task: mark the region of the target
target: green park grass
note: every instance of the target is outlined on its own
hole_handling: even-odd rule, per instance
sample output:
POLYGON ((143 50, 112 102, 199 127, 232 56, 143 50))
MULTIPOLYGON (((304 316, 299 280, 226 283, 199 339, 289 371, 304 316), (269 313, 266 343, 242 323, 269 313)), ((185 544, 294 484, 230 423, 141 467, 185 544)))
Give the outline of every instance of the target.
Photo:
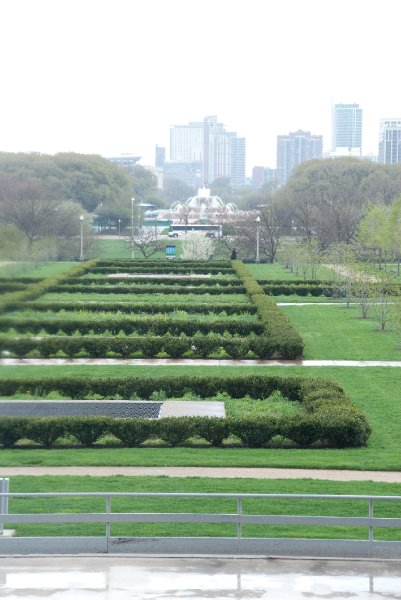
POLYGON ((304 359, 369 360, 401 360, 400 339, 399 334, 389 326, 383 332, 378 330, 378 322, 374 318, 374 308, 372 307, 367 319, 361 318, 359 309, 356 305, 349 308, 345 306, 282 306, 283 310, 305 341, 304 359))
MULTIPOLYGON (((291 480, 220 479, 202 478, 133 477, 115 476, 107 477, 47 476, 39 477, 17 476, 12 478, 10 492, 122 492, 266 494, 392 495, 401 496, 401 484, 365 482, 342 482, 318 481, 309 479, 291 480)), ((366 517, 368 513, 368 500, 342 501, 318 499, 245 499, 243 503, 243 514, 286 514, 366 517)), ((228 498, 203 499, 198 497, 174 498, 121 498, 112 498, 112 510, 116 512, 145 512, 236 513, 236 500, 228 498)), ((111 536, 164 536, 173 535, 236 536, 235 525, 190 524, 167 524, 112 524, 111 536)), ((298 527, 246 525, 242 529, 242 537, 291 537, 298 536, 314 538, 368 539, 368 528, 344 527, 298 527)), ((10 499, 10 512, 104 512, 105 498, 82 498, 10 499)), ((104 525, 90 524, 22 524, 14 525, 10 522, 6 527, 16 529, 16 536, 104 535, 104 525)), ((374 514, 378 517, 398 517, 401 506, 401 500, 392 502, 375 502, 374 514)), ((377 528, 374 539, 401 540, 401 530, 381 530, 377 528)))
POLYGON ((27 262, 13 262, 0 266, 0 277, 8 277, 11 279, 14 277, 31 277, 41 279, 61 274, 67 271, 78 263, 72 262, 51 262, 47 263, 27 262))
MULTIPOLYGON (((95 238, 92 243, 93 246, 90 250, 90 255, 97 258, 106 259, 131 259, 131 247, 126 237, 122 236, 120 239, 95 238)), ((181 240, 166 237, 163 241, 163 246, 172 245, 176 245, 176 257, 180 258, 181 254, 182 244, 181 240)), ((162 259, 166 257, 165 249, 152 255, 151 259, 162 259)), ((138 249, 134 249, 134 255, 135 259, 143 258, 143 256, 138 249)))
POLYGON ((330 469, 381 470, 401 470, 401 437, 399 433, 401 420, 399 369, 387 367, 234 367, 138 366, 102 366, 68 365, 62 366, 0 366, 0 377, 15 377, 20 380, 26 377, 57 376, 102 376, 106 377, 188 375, 226 376, 259 374, 285 376, 322 377, 335 381, 341 385, 357 407, 365 414, 373 430, 366 448, 328 449, 292 449, 198 448, 190 447, 125 449, 121 448, 63 449, 3 449, 0 453, 0 466, 34 465, 48 466, 87 465, 180 466, 272 467, 330 469))
MULTIPOLYGON (((247 267, 255 279, 260 280, 277 280, 300 281, 304 280, 303 274, 296 275, 287 268, 278 263, 262 263, 258 264, 254 263, 247 263, 247 267)), ((318 266, 317 275, 316 279, 325 281, 333 279, 333 271, 323 266, 318 266)), ((309 275, 306 279, 310 279, 309 275)))

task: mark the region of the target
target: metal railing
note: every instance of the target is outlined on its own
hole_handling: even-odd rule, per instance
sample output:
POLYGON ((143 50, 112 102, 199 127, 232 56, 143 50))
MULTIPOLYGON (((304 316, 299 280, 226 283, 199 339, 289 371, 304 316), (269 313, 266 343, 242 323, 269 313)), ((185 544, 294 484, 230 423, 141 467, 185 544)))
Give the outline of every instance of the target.
MULTIPOLYGON (((367 536, 365 540, 354 538, 354 542, 370 545, 370 553, 374 544, 393 544, 401 558, 401 542, 375 541, 374 532, 375 528, 400 530, 399 538, 401 541, 401 518, 397 516, 375 516, 374 509, 377 502, 399 502, 401 507, 401 496, 286 494, 243 494, 221 493, 184 493, 112 492, 81 492, 17 493, 1 492, 0 497, 0 523, 25 524, 51 524, 96 523, 105 525, 104 538, 106 551, 109 551, 111 543, 117 540, 121 545, 123 538, 111 538, 111 525, 118 523, 157 523, 230 524, 234 526, 233 535, 223 539, 244 542, 251 539, 243 536, 243 525, 257 525, 323 527, 367 528, 367 536), (359 510, 362 516, 315 515, 271 514, 244 514, 243 500, 265 500, 294 500, 294 509, 300 500, 313 502, 320 501, 353 502, 366 503, 366 514, 359 510), (183 499, 205 500, 226 499, 233 500, 234 512, 113 512, 112 503, 118 498, 183 499), (73 512, 74 508, 71 502, 71 512, 40 512, 28 513, 16 512, 10 513, 4 510, 7 501, 18 498, 33 499, 60 498, 71 498, 73 502, 78 498, 104 498, 104 512, 73 512)), ((293 530, 286 533, 287 542, 292 543, 296 540, 322 542, 321 538, 308 540, 295 536, 293 530)), ((155 540, 156 538, 127 538, 127 540, 155 540)), ((278 538, 252 538, 254 542, 264 540, 280 539, 278 538)), ((198 537, 212 542, 222 538, 209 537, 204 538, 198 537)), ((189 538, 169 538, 176 539, 197 540, 196 536, 189 538)), ((7 547, 0 544, 0 551, 7 547)), ((29 539, 43 540, 43 537, 29 539)), ((69 536, 59 539, 68 540, 69 536)), ((86 537, 79 539, 88 539, 92 536, 86 537)), ((0 542, 9 542, 5 539, 0 542)), ((330 511, 334 508, 331 504, 330 511)))

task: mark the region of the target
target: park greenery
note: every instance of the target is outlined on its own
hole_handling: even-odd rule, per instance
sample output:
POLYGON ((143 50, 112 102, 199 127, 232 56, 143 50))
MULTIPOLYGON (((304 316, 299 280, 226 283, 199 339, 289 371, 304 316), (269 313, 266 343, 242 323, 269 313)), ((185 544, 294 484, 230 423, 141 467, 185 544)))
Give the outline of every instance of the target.
MULTIPOLYGON (((401 417, 397 369, 389 367, 295 366, 255 366, 259 358, 300 358, 316 360, 400 360, 401 328, 400 242, 401 238, 401 168, 348 159, 313 161, 300 166, 286 186, 233 194, 222 180, 211 191, 256 211, 224 229, 222 239, 202 241, 199 257, 189 241, 177 240, 177 261, 165 261, 165 240, 143 261, 155 236, 132 249, 126 238, 88 241, 87 255, 97 259, 83 264, 44 262, 49 259, 70 258, 78 256, 79 215, 84 215, 85 237, 91 238, 90 224, 95 214, 113 225, 120 218, 123 229, 131 224, 131 196, 139 203, 158 200, 153 179, 140 167, 127 174, 100 158, 77 155, 0 155, 0 258, 20 261, 0 268, 0 346, 3 358, 68 359, 64 365, 0 365, 0 395, 10 401, 77 398, 88 399, 140 399, 219 400, 225 403, 227 419, 187 418, 156 426, 140 421, 101 419, 0 419, 0 465, 93 465, 293 467, 399 471, 401 454, 399 427, 401 417), (248 359, 248 366, 136 366, 124 364, 121 358, 187 358, 248 359), (315 385, 308 401, 290 395, 288 388, 294 380, 300 389, 315 385), (117 365, 78 364, 74 358, 116 358, 117 365), (255 264, 256 214, 260 214, 259 245, 261 264, 255 264), (239 259, 252 262, 226 261, 235 245, 239 259), (169 389, 170 381, 190 381, 180 389, 169 389), (251 392, 259 380, 265 380, 263 393, 251 392), (266 379, 276 378, 275 388, 266 389, 266 379), (178 275, 201 275, 191 281, 178 275)), ((134 481, 138 489, 263 491, 288 489, 292 492, 400 493, 400 487, 366 482, 345 484, 307 481, 277 482, 148 479, 134 481)), ((91 488, 92 483, 60 477, 51 481, 52 489, 91 488)), ((44 490, 45 479, 14 479, 13 490, 44 490)), ((97 479, 96 486, 120 490, 133 485, 124 478, 97 479)), ((189 192, 181 186, 171 184, 169 194, 189 192)))

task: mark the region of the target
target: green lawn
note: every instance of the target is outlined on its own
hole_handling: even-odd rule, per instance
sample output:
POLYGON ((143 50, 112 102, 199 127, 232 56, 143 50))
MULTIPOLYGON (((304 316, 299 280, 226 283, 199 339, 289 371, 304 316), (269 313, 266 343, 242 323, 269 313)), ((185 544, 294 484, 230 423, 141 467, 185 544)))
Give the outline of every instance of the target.
POLYGON ((284 467, 350 469, 363 470, 401 470, 401 439, 400 432, 401 414, 400 389, 400 371, 394 368, 318 367, 243 367, 239 368, 219 367, 153 367, 115 366, 105 367, 69 365, 67 366, 41 367, 26 366, 22 367, 0 367, 0 376, 26 377, 79 375, 104 376, 141 376, 186 375, 190 373, 194 375, 266 374, 284 376, 310 376, 331 379, 339 383, 357 406, 367 417, 373 431, 366 448, 311 450, 295 449, 287 450, 283 449, 201 448, 177 448, 101 449, 9 450, 5 449, 0 452, 0 464, 4 466, 27 465, 132 465, 158 466, 169 465, 284 467))
POLYGON ((304 359, 339 359, 362 360, 401 360, 401 352, 399 348, 399 335, 390 329, 380 332, 377 323, 372 317, 362 320, 358 307, 334 306, 283 306, 282 308, 305 341, 304 359))
MULTIPOLYGON (((254 263, 247 263, 246 265, 256 280, 265 280, 269 279, 274 280, 302 281, 304 278, 302 274, 296 275, 279 263, 262 263, 258 264, 254 263)), ((333 271, 323 266, 319 266, 317 273, 317 279, 326 281, 333 279, 333 271)), ((310 279, 309 275, 306 279, 310 279)))
MULTIPOLYGON (((131 247, 126 237, 123 236, 119 239, 95 238, 93 242, 93 247, 90 252, 90 256, 103 259, 131 259, 131 247)), ((181 240, 177 240, 176 238, 165 238, 163 241, 164 248, 167 245, 176 245, 176 257, 180 259, 182 244, 181 240)), ((152 255, 151 259, 155 259, 166 258, 165 250, 152 255)), ((138 249, 134 249, 134 259, 143 258, 143 256, 138 249)))
POLYGON ((59 262, 41 263, 17 262, 15 263, 10 263, 0 267, 0 277, 32 277, 41 279, 61 274, 77 264, 76 262, 59 262))
MULTIPOLYGON (((338 482, 303 480, 210 479, 206 478, 127 477, 118 476, 106 477, 45 477, 13 477, 10 486, 12 492, 56 492, 86 491, 131 492, 254 493, 366 495, 401 495, 401 484, 393 484, 366 482, 338 482)), ((243 499, 243 514, 283 514, 345 516, 368 516, 368 500, 348 501, 294 499, 243 499)), ((112 498, 112 510, 116 512, 185 512, 236 513, 236 499, 220 498, 208 499, 196 498, 164 498, 112 498)), ((113 524, 111 535, 164 536, 175 535, 236 536, 235 525, 189 524, 113 524)), ((314 527, 256 526, 247 525, 242 528, 242 537, 260 537, 264 536, 287 537, 295 536, 325 538, 368 539, 368 528, 314 527)), ((9 512, 104 512, 105 503, 103 498, 83 498, 11 499, 9 512)), ((18 536, 51 535, 104 535, 104 525, 90 524, 63 525, 21 524, 15 526, 11 523, 6 526, 16 528, 18 536)), ((375 502, 374 513, 377 517, 398 517, 401 506, 401 501, 390 502, 375 502)), ((376 528, 375 539, 400 540, 401 530, 383 530, 376 528)))

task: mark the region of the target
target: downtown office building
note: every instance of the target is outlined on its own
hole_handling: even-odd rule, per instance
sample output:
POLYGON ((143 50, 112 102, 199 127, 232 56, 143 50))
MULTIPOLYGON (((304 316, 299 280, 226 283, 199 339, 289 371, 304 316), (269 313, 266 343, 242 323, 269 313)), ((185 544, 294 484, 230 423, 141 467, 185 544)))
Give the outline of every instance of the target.
POLYGON ((276 176, 278 185, 284 185, 287 181, 293 169, 302 163, 314 159, 321 159, 323 154, 323 137, 320 135, 313 135, 309 132, 298 130, 298 131, 284 135, 277 136, 277 167, 276 176))
POLYGON ((384 164, 394 164, 401 163, 401 118, 389 118, 380 120, 379 145, 378 162, 384 164))
POLYGON ((178 163, 200 163, 202 174, 202 184, 206 186, 211 184, 214 180, 220 177, 229 177, 232 188, 245 186, 246 148, 245 138, 238 137, 236 133, 226 131, 223 124, 218 122, 216 116, 207 116, 200 122, 191 122, 186 125, 173 126, 170 130, 170 161, 178 163))
POLYGON ((336 104, 333 106, 332 119, 332 146, 331 151, 333 156, 351 156, 360 157, 362 154, 362 123, 363 111, 359 104, 336 104))

